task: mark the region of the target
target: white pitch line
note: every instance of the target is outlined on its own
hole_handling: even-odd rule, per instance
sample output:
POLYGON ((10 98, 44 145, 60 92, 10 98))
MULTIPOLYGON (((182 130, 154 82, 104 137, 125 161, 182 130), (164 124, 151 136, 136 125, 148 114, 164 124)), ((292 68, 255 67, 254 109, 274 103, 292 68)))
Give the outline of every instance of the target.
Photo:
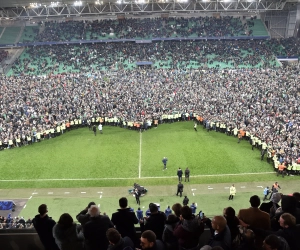
MULTIPOLYGON (((137 178, 135 177, 126 178, 121 177, 119 178, 78 178, 68 179, 64 178, 60 179, 16 179, 4 180, 0 180, 0 182, 30 182, 34 181, 38 182, 51 181, 91 181, 110 180, 131 180, 137 178)), ((196 175, 191 177, 209 177, 228 176, 236 176, 253 175, 270 174, 275 172, 261 172, 259 173, 250 173, 230 174, 226 174, 206 175, 196 175)), ((178 176, 170 176, 166 177, 160 176, 161 177, 156 176, 158 177, 140 177, 140 179, 163 179, 167 178, 169 179, 174 178, 178 178, 178 176)))
POLYGON ((48 194, 53 194, 53 192, 48 192, 48 194))
POLYGON ((241 188, 247 188, 245 186, 241 186, 241 188))
POLYGON ((23 208, 26 208, 26 204, 25 204, 23 208))
POLYGON ((31 196, 28 198, 31 199, 33 197, 31 196))
POLYGON ((263 186, 256 186, 259 188, 263 188, 263 186))
POLYGON ((139 156, 139 164, 138 168, 139 176, 138 178, 141 178, 141 164, 142 150, 142 134, 140 131, 140 141, 139 156))
POLYGON ((101 194, 99 198, 100 198, 101 200, 102 196, 101 194))
POLYGON ((208 187, 208 189, 212 189, 214 188, 208 187))
POLYGON ((195 196, 194 192, 193 195, 194 196, 195 196))
POLYGON ((87 192, 82 192, 80 193, 85 194, 87 192))
POLYGON ((63 192, 66 194, 70 194, 70 192, 63 192))

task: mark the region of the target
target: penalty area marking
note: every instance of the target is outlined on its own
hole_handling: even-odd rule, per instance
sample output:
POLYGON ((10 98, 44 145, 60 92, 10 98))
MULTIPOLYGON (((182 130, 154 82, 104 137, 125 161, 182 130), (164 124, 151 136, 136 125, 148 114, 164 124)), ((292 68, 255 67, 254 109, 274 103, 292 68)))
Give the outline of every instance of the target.
MULTIPOLYGON (((4 180, 0 180, 0 182, 28 182, 37 181, 41 182, 48 181, 91 181, 110 180, 131 180, 137 178, 135 177, 126 178, 121 177, 119 178, 77 178, 69 179, 65 178, 59 179, 16 179, 4 180)), ((196 175, 191 177, 209 177, 228 176, 237 176, 252 175, 271 174, 275 172, 261 172, 259 173, 250 173, 230 174, 226 174, 206 175, 196 175)), ((162 176, 159 176, 155 177, 140 177, 140 179, 164 179, 169 178, 167 179, 174 178, 178 178, 178 176, 170 176, 166 177, 162 176)))

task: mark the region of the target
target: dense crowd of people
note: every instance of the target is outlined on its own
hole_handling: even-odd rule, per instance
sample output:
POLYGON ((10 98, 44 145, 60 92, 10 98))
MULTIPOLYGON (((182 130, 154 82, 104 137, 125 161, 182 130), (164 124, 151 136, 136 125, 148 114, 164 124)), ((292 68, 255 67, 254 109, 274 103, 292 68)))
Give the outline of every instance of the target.
POLYGON ((274 182, 274 191, 267 202, 262 203, 257 194, 250 197, 250 207, 239 210, 238 215, 233 207, 226 207, 217 215, 210 219, 201 212, 197 213, 197 203, 189 204, 189 200, 184 199, 183 204, 177 203, 164 209, 160 208, 159 204, 150 203, 145 212, 139 207, 136 211, 129 207, 127 197, 119 198, 119 209, 110 216, 105 213, 101 214, 99 208, 94 202, 90 202, 76 217, 77 223, 69 213, 63 213, 57 223, 48 215, 47 204, 39 205, 38 212, 32 222, 45 248, 51 250, 84 250, 132 250, 136 249, 149 250, 256 250, 293 250, 300 249, 300 193, 296 192, 291 195, 284 195, 276 190, 274 182), (206 228, 209 229, 211 236, 200 238, 206 228), (140 227, 141 235, 138 239, 136 227, 140 227))
POLYGON ((4 147, 26 145, 44 138, 54 137, 56 133, 60 134, 70 127, 85 124, 89 121, 94 121, 129 127, 135 123, 151 123, 155 120, 167 121, 171 115, 171 121, 182 120, 182 115, 187 113, 195 120, 197 116, 202 117, 202 123, 215 128, 219 124, 219 131, 226 132, 226 128, 238 130, 242 129, 260 141, 265 143, 288 164, 292 164, 297 161, 300 155, 299 148, 299 102, 298 94, 299 64, 285 68, 264 70, 260 69, 223 71, 213 70, 193 70, 141 69, 128 71, 122 70, 115 72, 108 71, 101 73, 58 75, 51 75, 43 77, 30 76, 8 77, 2 76, 0 92, 1 101, 0 118, 0 140, 4 147), (177 113, 177 119, 174 118, 177 113))
POLYGON ((142 18, 144 19, 131 18, 121 19, 117 20, 107 19, 88 21, 90 20, 78 21, 51 21, 45 22, 43 31, 36 35, 35 41, 61 41, 84 40, 95 40, 101 38, 108 38, 133 39, 137 38, 146 39, 152 38, 187 37, 205 37, 203 36, 214 37, 231 36, 246 35, 248 30, 247 21, 243 24, 240 17, 225 16, 218 18, 213 17, 169 18, 142 18))
POLYGON ((0 65, 1 63, 1 62, 5 60, 6 58, 7 60, 8 55, 8 51, 6 50, 0 50, 0 65))
POLYGON ((271 68, 279 66, 271 49, 259 40, 220 40, 207 41, 204 40, 200 41, 170 41, 149 43, 145 44, 127 43, 104 43, 86 44, 78 46, 70 45, 64 45, 42 46, 30 47, 25 50, 28 56, 20 57, 12 67, 13 74, 28 74, 32 75, 55 74, 66 72, 78 72, 82 73, 93 72, 97 72, 100 70, 113 70, 137 68, 136 62, 141 61, 149 61, 153 63, 155 68, 183 69, 192 68, 215 68, 219 69, 226 68, 271 68))
POLYGON ((26 220, 22 217, 12 217, 10 212, 7 217, 1 216, 0 217, 0 229, 16 229, 29 228, 33 228, 32 220, 30 218, 26 220))
POLYGON ((272 39, 267 42, 267 46, 270 46, 273 52, 276 56, 292 57, 296 57, 299 58, 300 56, 300 40, 299 38, 291 37, 290 38, 280 39, 272 39))

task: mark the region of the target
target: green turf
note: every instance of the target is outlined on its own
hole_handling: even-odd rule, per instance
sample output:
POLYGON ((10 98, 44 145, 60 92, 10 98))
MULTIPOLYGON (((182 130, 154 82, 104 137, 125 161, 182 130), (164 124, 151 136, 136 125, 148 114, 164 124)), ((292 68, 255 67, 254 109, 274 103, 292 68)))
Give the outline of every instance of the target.
MULTIPOLYGON (((245 181, 272 180, 273 174, 263 174, 263 172, 273 172, 272 166, 261 160, 259 150, 252 151, 248 142, 237 143, 237 138, 228 136, 213 131, 208 133, 199 126, 197 134, 193 129, 193 122, 180 122, 172 124, 164 124, 155 129, 151 129, 141 134, 137 132, 117 127, 104 126, 104 134, 95 136, 86 128, 77 129, 66 133, 58 137, 28 146, 0 152, 1 156, 1 167, 0 188, 40 188, 73 187, 122 186, 127 186, 139 180, 139 174, 145 185, 172 185, 176 179, 176 172, 179 167, 183 168, 190 167, 191 175, 195 182, 203 183, 241 182, 245 181), (162 171, 162 159, 165 155, 168 159, 168 171, 162 171), (258 173, 253 175, 247 175, 243 173, 258 173), (140 158, 142 163, 139 168, 140 158)), ((292 179, 297 179, 297 177, 288 177, 292 179)))

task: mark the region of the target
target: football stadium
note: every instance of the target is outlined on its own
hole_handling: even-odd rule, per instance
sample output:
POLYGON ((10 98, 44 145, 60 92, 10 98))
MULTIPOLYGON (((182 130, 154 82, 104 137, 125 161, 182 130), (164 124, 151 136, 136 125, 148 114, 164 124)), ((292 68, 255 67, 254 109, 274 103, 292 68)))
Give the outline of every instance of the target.
POLYGON ((52 1, 0 0, 0 11, 0 226, 1 250, 58 250, 100 250, 113 249, 196 250, 205 249, 242 250, 300 250, 300 136, 299 132, 300 120, 300 63, 300 2, 296 0, 94 0, 81 1, 67 0, 52 1))

